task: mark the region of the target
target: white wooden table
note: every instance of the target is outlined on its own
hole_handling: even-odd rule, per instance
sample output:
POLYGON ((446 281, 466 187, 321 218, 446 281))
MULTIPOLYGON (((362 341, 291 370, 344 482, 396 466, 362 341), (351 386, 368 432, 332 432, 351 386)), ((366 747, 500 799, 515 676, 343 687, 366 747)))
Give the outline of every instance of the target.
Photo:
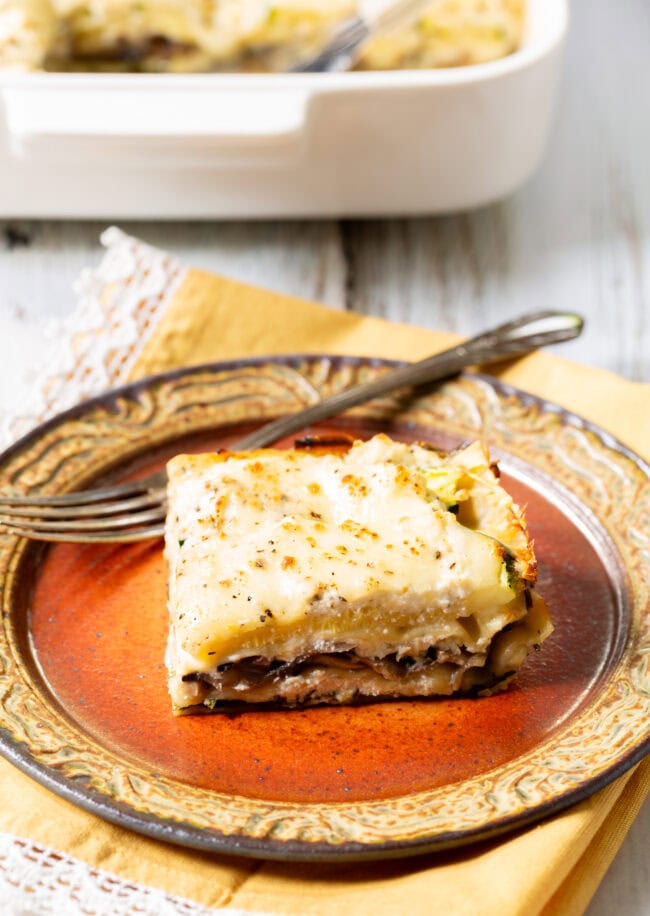
MULTIPOLYGON (((467 333, 533 308, 550 307, 580 311, 588 320, 583 338, 562 348, 563 355, 614 371, 634 380, 650 382, 650 43, 650 10, 645 1, 574 0, 572 31, 559 116, 547 159, 538 176, 512 199, 471 214, 435 219, 338 222, 234 224, 130 224, 123 228, 151 242, 170 249, 190 263, 282 291, 320 300, 334 307, 467 333)), ((82 268, 99 261, 98 236, 104 225, 97 223, 0 223, 0 405, 11 400, 13 366, 26 359, 36 366, 47 354, 43 326, 48 318, 65 316, 73 305, 72 283, 82 268)), ((646 916, 650 911, 650 874, 647 851, 650 846, 650 805, 646 805, 588 911, 589 916, 646 916)))

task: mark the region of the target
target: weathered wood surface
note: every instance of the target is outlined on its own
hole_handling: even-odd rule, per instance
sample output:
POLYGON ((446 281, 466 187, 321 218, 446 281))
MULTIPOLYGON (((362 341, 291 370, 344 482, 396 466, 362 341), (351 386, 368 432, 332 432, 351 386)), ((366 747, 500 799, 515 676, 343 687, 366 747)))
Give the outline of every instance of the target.
MULTIPOLYGON (((617 372, 631 379, 650 382, 650 97, 650 7, 642 0, 613 5, 609 0, 573 0, 573 23, 560 108, 548 156, 540 172, 527 187, 507 201, 473 213, 436 219, 353 222, 127 224, 124 229, 171 250, 192 264, 258 284, 367 314, 468 333, 526 310, 549 307, 580 311, 589 321, 583 338, 562 348, 563 355, 617 372)), ((37 366, 48 353, 43 327, 50 318, 66 316, 73 304, 72 283, 82 268, 98 261, 99 223, 0 223, 0 406, 11 399, 13 371, 19 362, 37 366)), ((588 916, 645 916, 650 910, 650 875, 646 860, 650 841, 650 807, 645 806, 590 907, 588 916)))

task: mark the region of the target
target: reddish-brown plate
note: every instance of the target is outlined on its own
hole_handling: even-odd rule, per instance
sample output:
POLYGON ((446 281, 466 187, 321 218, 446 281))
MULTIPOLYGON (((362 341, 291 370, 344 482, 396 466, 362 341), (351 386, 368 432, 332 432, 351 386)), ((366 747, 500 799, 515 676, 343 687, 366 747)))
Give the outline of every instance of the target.
MULTIPOLYGON (((411 854, 471 841, 531 822, 591 794, 642 758, 650 744, 650 486, 647 466, 602 431, 556 407, 482 376, 467 374, 409 399, 376 401, 322 427, 366 437, 381 430, 406 440, 426 439, 445 448, 476 437, 486 441, 500 461, 505 485, 526 509, 540 567, 539 589, 549 603, 556 630, 506 692, 480 699, 445 699, 175 718, 171 713, 163 658, 166 633, 166 572, 161 542, 100 547, 65 544, 48 547, 0 532, 1 666, 0 751, 22 769, 59 794, 111 821, 159 838, 201 848, 269 858, 358 859, 411 854)), ((239 362, 183 370, 140 382, 83 404, 39 428, 0 457, 0 493, 63 492, 93 483, 145 474, 176 452, 227 446, 254 425, 385 370, 388 364, 375 360, 314 356, 239 362)))

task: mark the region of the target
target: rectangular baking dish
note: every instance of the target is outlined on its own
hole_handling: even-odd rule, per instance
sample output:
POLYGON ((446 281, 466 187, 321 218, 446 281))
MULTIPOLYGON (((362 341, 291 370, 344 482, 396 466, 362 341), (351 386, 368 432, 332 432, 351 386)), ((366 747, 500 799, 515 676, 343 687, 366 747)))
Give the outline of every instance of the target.
POLYGON ((561 55, 568 19, 567 0, 529 0, 527 32, 520 51, 491 63, 449 69, 331 74, 212 74, 200 75, 4 73, 0 78, 0 216, 7 218, 46 217, 125 219, 130 218, 248 218, 435 214, 472 208, 502 198, 523 184, 541 160, 549 132, 561 68, 561 55))

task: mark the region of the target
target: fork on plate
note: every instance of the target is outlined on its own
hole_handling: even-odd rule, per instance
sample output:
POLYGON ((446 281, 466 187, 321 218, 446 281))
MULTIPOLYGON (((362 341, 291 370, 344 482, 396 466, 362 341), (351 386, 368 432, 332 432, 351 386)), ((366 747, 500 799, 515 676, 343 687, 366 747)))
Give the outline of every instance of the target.
MULTIPOLYGON (((581 333, 584 319, 573 313, 541 311, 511 321, 415 363, 388 370, 369 382, 345 389, 299 412, 279 417, 238 441, 231 449, 242 451, 265 447, 284 437, 357 405, 406 387, 415 387, 448 377, 469 366, 484 365, 524 354, 540 347, 573 339, 581 333)), ((166 476, 164 471, 136 481, 97 489, 52 496, 0 496, 0 529, 35 540, 97 543, 130 542, 162 537, 164 533, 166 509, 166 476)))

